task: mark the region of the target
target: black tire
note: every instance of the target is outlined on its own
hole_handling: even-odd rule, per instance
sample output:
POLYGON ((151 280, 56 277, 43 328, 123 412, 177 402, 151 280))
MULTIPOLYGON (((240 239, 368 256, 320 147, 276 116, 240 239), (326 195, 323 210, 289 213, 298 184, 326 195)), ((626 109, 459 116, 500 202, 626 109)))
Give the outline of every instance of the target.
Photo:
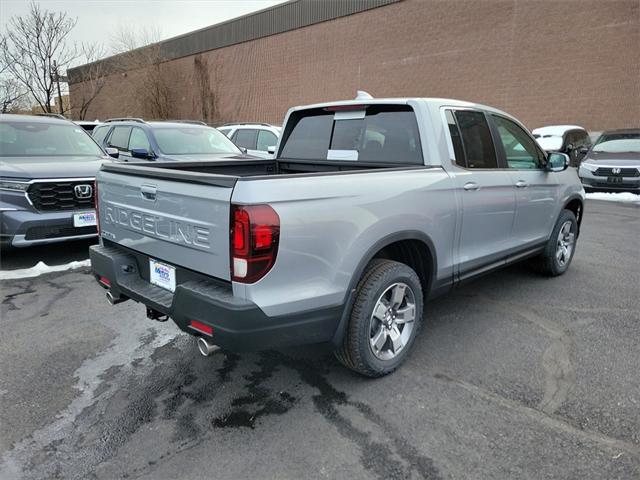
POLYGON ((560 214, 549 239, 544 249, 543 253, 533 259, 531 263, 536 271, 546 276, 558 276, 564 274, 569 267, 575 253, 578 230, 577 220, 573 212, 565 209, 560 214), (558 239, 561 229, 567 221, 571 223, 571 232, 574 236, 573 245, 568 259, 563 263, 557 258, 556 254, 558 246, 558 239))
POLYGON ((386 375, 394 371, 405 359, 409 353, 422 324, 423 300, 422 286, 418 277, 414 270, 402 263, 383 259, 375 259, 367 267, 357 287, 354 303, 350 315, 342 345, 334 353, 338 360, 349 369, 368 377, 378 377, 386 375), (373 309, 384 292, 391 286, 399 282, 405 283, 412 290, 415 308, 415 317, 409 339, 393 359, 382 360, 375 355, 370 344, 371 334, 371 320, 373 309))

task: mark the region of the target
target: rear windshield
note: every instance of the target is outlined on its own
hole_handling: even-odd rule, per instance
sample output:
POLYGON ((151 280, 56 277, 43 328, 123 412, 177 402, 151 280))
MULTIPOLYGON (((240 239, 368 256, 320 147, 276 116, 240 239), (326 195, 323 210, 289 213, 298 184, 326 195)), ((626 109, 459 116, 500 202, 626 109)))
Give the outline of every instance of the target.
POLYGON ((404 105, 368 105, 365 110, 331 111, 324 109, 316 109, 294 112, 291 116, 279 158, 295 160, 331 160, 376 163, 405 164, 423 164, 423 160, 419 134, 415 115, 411 107, 404 105))
POLYGON ((221 132, 214 128, 192 127, 163 127, 154 129, 153 132, 161 152, 167 155, 188 155, 211 154, 239 154, 240 150, 221 132))
POLYGON ((21 156, 103 156, 102 152, 85 130, 74 124, 50 124, 39 122, 10 122, 0 122, 0 157, 21 156))

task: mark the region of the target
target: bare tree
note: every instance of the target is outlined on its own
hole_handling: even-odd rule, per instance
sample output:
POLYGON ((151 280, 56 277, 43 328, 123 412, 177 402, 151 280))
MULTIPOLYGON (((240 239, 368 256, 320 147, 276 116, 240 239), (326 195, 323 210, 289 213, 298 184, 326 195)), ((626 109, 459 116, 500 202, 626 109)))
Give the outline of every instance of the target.
POLYGON ((14 111, 24 107, 24 100, 27 93, 21 84, 14 79, 0 74, 0 113, 6 113, 14 111))
MULTIPOLYGON (((52 100, 54 100, 56 88, 60 97, 60 75, 65 72, 67 67, 78 55, 76 46, 68 43, 67 37, 76 24, 77 19, 68 17, 66 13, 43 10, 37 3, 33 2, 27 15, 13 17, 9 21, 2 39, 4 49, 0 53, 9 74, 25 88, 44 112, 52 113, 52 100)), ((63 102, 59 101, 60 113, 63 113, 63 102)))
POLYGON ((100 93, 105 85, 108 71, 106 63, 99 60, 106 56, 107 52, 103 45, 97 44, 83 44, 81 48, 81 57, 86 63, 80 70, 78 81, 83 83, 82 88, 78 89, 78 94, 74 93, 72 109, 76 117, 80 120, 84 120, 91 105, 94 100, 100 93))
POLYGON ((136 96, 140 104, 140 110, 143 115, 150 118, 161 119, 170 118, 172 111, 172 101, 169 78, 163 74, 161 66, 164 60, 160 43, 161 33, 158 28, 148 27, 141 29, 128 28, 121 25, 112 38, 112 50, 116 55, 114 60, 121 70, 127 72, 139 70, 139 78, 136 84, 136 96))
POLYGON ((200 110, 201 119, 209 123, 215 124, 220 123, 218 108, 217 81, 219 72, 219 64, 215 63, 212 68, 210 64, 209 59, 201 54, 194 56, 194 74, 192 84, 194 88, 194 111, 200 110))

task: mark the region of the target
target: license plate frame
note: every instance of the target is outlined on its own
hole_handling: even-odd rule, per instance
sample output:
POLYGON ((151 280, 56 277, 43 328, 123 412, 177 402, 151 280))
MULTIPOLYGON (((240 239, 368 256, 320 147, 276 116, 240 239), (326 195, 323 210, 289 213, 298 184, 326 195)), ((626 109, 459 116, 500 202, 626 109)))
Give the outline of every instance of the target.
POLYGON ((607 177, 607 182, 610 183, 622 183, 623 181, 623 177, 621 176, 611 176, 607 177))
POLYGON ((150 283, 173 293, 176 287, 176 268, 173 266, 149 257, 149 275, 150 283))
POLYGON ((97 224, 96 211, 87 211, 85 212, 78 212, 73 214, 73 227, 77 228, 89 226, 96 226, 97 224))

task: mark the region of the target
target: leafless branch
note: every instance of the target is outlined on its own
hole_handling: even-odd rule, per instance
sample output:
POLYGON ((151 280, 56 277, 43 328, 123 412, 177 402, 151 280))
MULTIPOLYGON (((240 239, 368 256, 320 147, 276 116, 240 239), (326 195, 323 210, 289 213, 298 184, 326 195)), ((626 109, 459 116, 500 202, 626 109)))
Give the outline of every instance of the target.
POLYGON ((52 12, 41 8, 39 4, 32 2, 28 15, 12 17, 9 21, 5 33, 0 40, 3 45, 0 54, 6 73, 18 81, 45 112, 51 112, 56 87, 55 76, 66 73, 66 69, 78 56, 78 48, 68 42, 68 36, 77 23, 77 19, 71 18, 64 12, 52 12))
POLYGON ((73 104, 71 107, 75 117, 81 120, 85 120, 89 107, 102 90, 106 82, 106 63, 97 61, 107 56, 107 51, 103 45, 95 43, 90 44, 82 44, 80 49, 81 53, 81 57, 86 64, 79 80, 83 83, 83 87, 73 99, 73 104))

